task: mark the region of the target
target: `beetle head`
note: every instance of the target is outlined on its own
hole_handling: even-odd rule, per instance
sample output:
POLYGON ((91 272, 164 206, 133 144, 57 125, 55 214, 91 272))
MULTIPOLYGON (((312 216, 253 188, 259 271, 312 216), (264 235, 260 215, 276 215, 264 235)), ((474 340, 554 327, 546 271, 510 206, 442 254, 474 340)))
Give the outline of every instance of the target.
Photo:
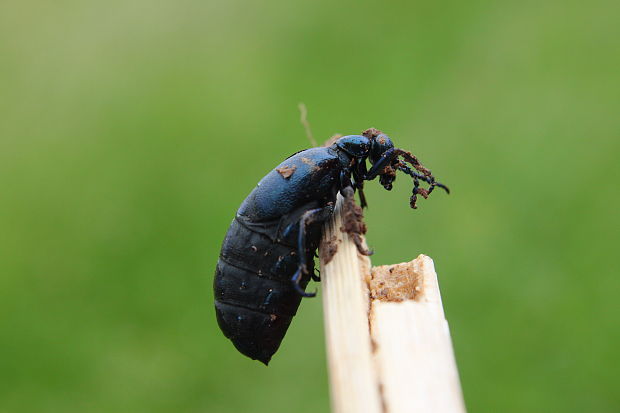
POLYGON ((391 140, 387 135, 381 133, 371 138, 371 147, 369 155, 369 160, 373 165, 387 150, 394 148, 394 145, 391 140))
MULTIPOLYGON (((395 147, 388 136, 384 134, 380 134, 373 139, 371 149, 369 156, 369 161, 373 164, 387 151, 395 147)), ((384 169, 383 173, 381 173, 379 177, 381 185, 387 190, 392 190, 392 184, 396 178, 396 168, 398 160, 396 157, 391 162, 389 166, 384 169)))
POLYGON ((416 208, 416 201, 418 193, 425 198, 433 191, 435 187, 440 187, 449 193, 449 189, 444 185, 436 181, 430 170, 424 167, 412 153, 401 149, 395 148, 389 137, 382 132, 374 128, 370 128, 363 132, 363 136, 367 137, 371 143, 368 159, 374 165, 370 172, 371 179, 378 175, 381 183, 386 190, 391 190, 394 181, 396 177, 396 171, 401 171, 411 176, 414 181, 413 193, 410 202, 411 208, 416 208), (430 184, 428 190, 420 187, 420 181, 430 184), (413 168, 408 167, 405 163, 410 164, 413 168), (399 161, 399 157, 404 158, 399 161))
MULTIPOLYGON (((363 132, 363 135, 369 138, 371 142, 371 145, 368 158, 371 164, 375 164, 381 157, 387 151, 394 148, 394 144, 387 135, 376 129, 370 128, 363 132)), ((395 180, 398 161, 399 160, 395 157, 379 176, 380 182, 386 190, 391 190, 393 181, 395 180)))

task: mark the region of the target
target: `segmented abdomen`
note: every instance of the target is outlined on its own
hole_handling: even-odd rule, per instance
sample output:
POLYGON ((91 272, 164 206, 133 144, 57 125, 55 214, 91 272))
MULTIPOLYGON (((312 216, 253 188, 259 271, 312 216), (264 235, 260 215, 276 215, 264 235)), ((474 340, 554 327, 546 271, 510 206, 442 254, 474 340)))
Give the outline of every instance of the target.
MULTIPOLYGON (((292 288, 290 280, 299 265, 299 259, 296 247, 284 244, 267 234, 277 234, 279 222, 263 225, 260 230, 255 227, 244 224, 237 218, 231 224, 223 244, 216 270, 214 285, 216 314, 219 326, 239 351, 249 357, 267 364, 277 350, 300 303, 302 297, 292 288)), ((288 234, 287 239, 296 239, 296 229, 293 225, 294 233, 288 234)), ((309 280, 309 276, 305 276, 301 284, 304 289, 309 280)), ((312 271, 312 259, 309 259, 309 270, 312 271)))

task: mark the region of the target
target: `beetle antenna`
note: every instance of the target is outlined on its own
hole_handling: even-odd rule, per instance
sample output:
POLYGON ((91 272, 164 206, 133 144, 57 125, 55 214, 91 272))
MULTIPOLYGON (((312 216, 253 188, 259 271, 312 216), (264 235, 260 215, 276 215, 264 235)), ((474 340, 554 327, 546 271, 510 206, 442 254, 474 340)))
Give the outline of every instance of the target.
POLYGON ((439 187, 445 190, 449 195, 450 191, 449 188, 441 183, 435 181, 435 178, 431 175, 428 176, 420 174, 412 170, 407 166, 400 161, 397 165, 398 170, 404 172, 414 178, 414 195, 419 194, 423 195, 425 198, 433 191, 435 187, 439 187), (422 180, 430 185, 428 191, 422 188, 419 188, 419 181, 417 180, 422 180))
POLYGON ((314 138, 312 134, 310 125, 307 119, 307 115, 308 113, 306 105, 301 101, 298 106, 300 113, 300 121, 305 130, 306 135, 313 147, 318 147, 318 143, 314 138))
POLYGON ((413 167, 424 175, 430 177, 432 177, 431 171, 424 167, 419 161, 416 156, 414 156, 411 152, 405 151, 401 149, 395 148, 394 151, 397 155, 402 156, 404 160, 412 165, 413 167))
POLYGON ((401 171, 411 176, 415 179, 416 178, 425 182, 430 185, 428 193, 432 192, 434 187, 439 187, 445 190, 449 195, 450 191, 449 188, 445 185, 435 181, 435 179, 432 175, 426 176, 413 171, 408 167, 401 162, 396 167, 401 171))

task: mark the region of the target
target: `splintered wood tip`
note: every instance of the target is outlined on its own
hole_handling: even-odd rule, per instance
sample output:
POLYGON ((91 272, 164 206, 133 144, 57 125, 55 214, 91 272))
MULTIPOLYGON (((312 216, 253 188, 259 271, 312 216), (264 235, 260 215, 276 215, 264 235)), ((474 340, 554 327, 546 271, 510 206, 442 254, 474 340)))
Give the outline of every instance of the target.
POLYGON ((409 262, 390 265, 377 266, 372 268, 371 277, 369 284, 371 299, 376 300, 392 302, 399 302, 409 300, 419 300, 422 296, 424 292, 424 274, 420 270, 417 259, 409 262))

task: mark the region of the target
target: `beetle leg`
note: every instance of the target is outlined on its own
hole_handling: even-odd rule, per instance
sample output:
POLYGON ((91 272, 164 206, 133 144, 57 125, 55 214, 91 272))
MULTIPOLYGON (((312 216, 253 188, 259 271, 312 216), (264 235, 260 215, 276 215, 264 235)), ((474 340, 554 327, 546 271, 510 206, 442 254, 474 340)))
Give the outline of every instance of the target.
POLYGON ((347 168, 348 169, 343 169, 340 173, 340 192, 343 197, 347 197, 347 196, 344 192, 344 191, 347 187, 353 188, 353 184, 351 180, 351 171, 347 168))
POLYGON ((314 269, 314 273, 312 274, 311 275, 312 280, 316 282, 321 282, 320 271, 315 268, 314 269))
POLYGON ((359 159, 357 162, 357 168, 353 171, 354 185, 358 192, 360 200, 361 206, 362 208, 366 208, 367 206, 366 198, 363 191, 364 181, 363 177, 367 174, 365 159, 359 159))
POLYGON ((399 162, 397 166, 398 170, 402 171, 411 176, 414 180, 414 186, 412 195, 410 199, 410 204, 411 208, 416 209, 417 195, 420 194, 425 198, 429 198, 428 197, 435 187, 439 187, 443 189, 448 193, 449 193, 448 187, 440 183, 436 182, 434 177, 431 175, 427 176, 416 172, 412 170, 401 162, 399 162), (419 187, 419 181, 421 180, 429 184, 429 189, 427 190, 419 187))
POLYGON ((356 182, 352 182, 351 177, 351 171, 345 168, 340 174, 340 181, 341 185, 340 190, 340 194, 345 198, 353 198, 355 189, 356 188, 359 190, 360 200, 363 208, 367 206, 366 200, 363 191, 363 179, 358 179, 355 172, 353 172, 353 176, 356 182))
POLYGON ((306 211, 302 216, 299 223, 298 244, 298 254, 300 262, 299 267, 291 279, 292 285, 299 294, 305 297, 314 297, 317 293, 306 293, 301 287, 300 283, 303 275, 308 273, 306 262, 306 257, 307 253, 306 246, 306 229, 308 224, 313 223, 321 223, 327 220, 333 213, 333 205, 329 204, 327 206, 306 211))
POLYGON ((396 151, 396 148, 391 148, 383 153, 380 158, 376 161, 368 172, 363 178, 365 180, 373 180, 377 175, 381 174, 385 167, 387 167, 398 154, 396 151))
POLYGON ((312 293, 305 292, 305 290, 301 288, 300 283, 302 276, 302 270, 301 265, 300 267, 296 272, 291 279, 292 284, 297 293, 303 297, 315 297, 316 295, 316 291, 312 293))
POLYGON ((358 176, 363 177, 367 174, 366 159, 367 158, 359 158, 357 164, 357 172, 358 176))
POLYGON ((368 205, 366 199, 365 195, 363 191, 363 180, 361 180, 355 182, 360 200, 361 207, 366 209, 368 205))
POLYGON ((414 186, 410 200, 410 207, 413 209, 417 209, 417 204, 416 206, 417 199, 417 195, 419 192, 419 181, 417 177, 414 177, 414 186))
POLYGON ((435 181, 435 178, 431 175, 429 176, 423 175, 411 170, 410 168, 400 162, 397 168, 401 171, 411 176, 415 179, 419 179, 429 184, 430 185, 428 193, 430 194, 433 191, 434 187, 439 187, 445 190, 449 195, 450 191, 448 187, 440 183, 435 181))

